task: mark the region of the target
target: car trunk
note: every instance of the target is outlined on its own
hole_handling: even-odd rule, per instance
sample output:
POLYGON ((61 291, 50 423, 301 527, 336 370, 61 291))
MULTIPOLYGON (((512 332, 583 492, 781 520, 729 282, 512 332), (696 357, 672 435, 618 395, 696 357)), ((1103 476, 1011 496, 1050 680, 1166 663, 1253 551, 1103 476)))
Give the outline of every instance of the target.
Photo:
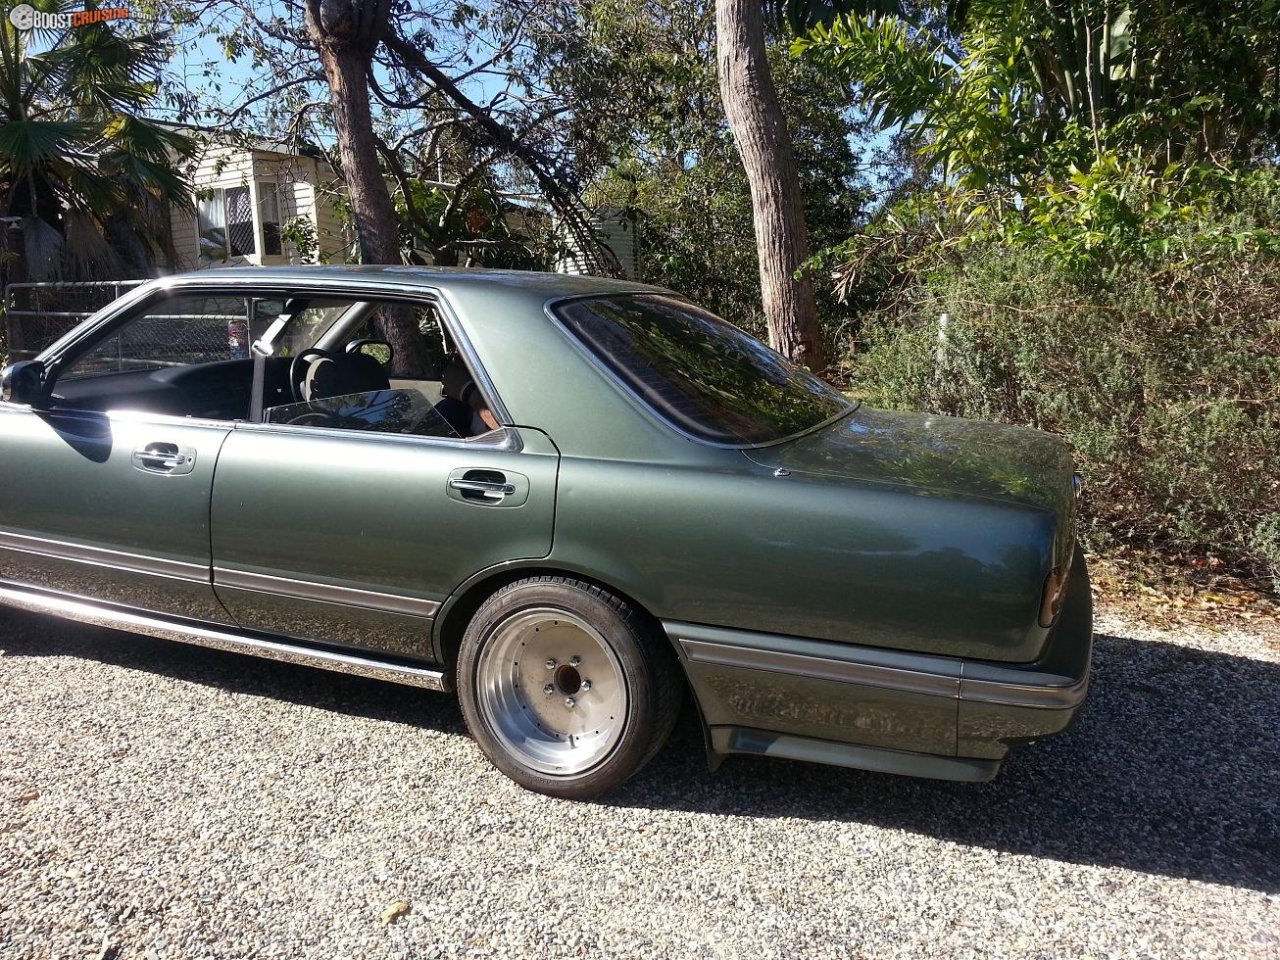
POLYGON ((1055 565, 1068 563, 1074 540, 1075 488, 1071 450, 1061 438, 1030 428, 920 413, 888 411, 861 408, 823 428, 786 443, 744 451, 751 460, 763 466, 805 474, 911 488, 930 496, 959 499, 981 499, 1042 510, 1053 515, 1058 536, 1054 551, 1055 565))

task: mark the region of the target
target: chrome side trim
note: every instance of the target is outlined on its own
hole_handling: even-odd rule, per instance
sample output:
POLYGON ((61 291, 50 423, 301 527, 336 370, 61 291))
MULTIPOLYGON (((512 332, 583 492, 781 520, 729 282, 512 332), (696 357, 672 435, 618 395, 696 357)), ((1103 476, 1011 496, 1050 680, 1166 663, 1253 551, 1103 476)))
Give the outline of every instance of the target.
POLYGON ((210 572, 208 566, 109 549, 26 535, 0 530, 0 548, 115 569, 208 584, 210 572))
POLYGON ((889 667, 854 661, 828 659, 805 655, 696 640, 680 639, 680 645, 691 661, 781 673, 808 678, 858 684, 902 692, 959 699, 960 684, 958 677, 889 667))
POLYGON ((441 606, 439 602, 416 598, 254 573, 215 566, 213 571, 215 589, 220 586, 323 602, 372 609, 384 612, 406 614, 426 618, 433 618, 441 606))
POLYGON ((87 419, 92 419, 96 416, 104 416, 112 422, 133 423, 151 425, 207 428, 229 433, 233 427, 233 421, 221 421, 199 417, 171 415, 130 408, 114 408, 103 411, 87 411, 68 408, 63 408, 58 411, 60 415, 81 417, 87 419))
POLYGON ((0 603, 32 612, 52 615, 87 624, 121 630, 218 650, 247 654, 277 661, 321 668, 347 674, 389 681, 430 690, 444 691, 448 689, 444 672, 427 668, 386 662, 354 654, 316 648, 235 632, 229 629, 177 622, 153 616, 131 613, 65 597, 35 593, 0 583, 0 603))
MULTIPOLYGON (((1074 682, 1063 682, 1068 678, 1052 677, 1043 684, 1029 684, 1014 671, 1009 670, 1010 680, 981 680, 961 678, 961 699, 968 702, 1050 709, 1072 709, 1077 707, 1085 700, 1089 685, 1089 675, 1074 682)), ((988 667, 986 671, 989 675, 993 671, 988 667)))
POLYGON ((668 622, 663 624, 689 661, 717 666, 757 670, 810 679, 856 684, 905 693, 943 697, 964 702, 1053 710, 1072 710, 1082 705, 1089 687, 1088 673, 1078 678, 1035 668, 956 659, 925 654, 909 654, 836 643, 668 622))

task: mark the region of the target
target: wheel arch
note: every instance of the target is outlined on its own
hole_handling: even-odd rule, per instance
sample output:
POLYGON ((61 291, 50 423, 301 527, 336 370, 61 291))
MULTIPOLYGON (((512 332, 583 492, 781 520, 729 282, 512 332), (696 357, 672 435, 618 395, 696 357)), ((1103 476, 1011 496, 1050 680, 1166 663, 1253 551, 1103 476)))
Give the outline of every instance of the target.
POLYGON ((605 579, 569 565, 552 563, 543 560, 505 564, 482 571, 460 585, 445 601, 435 619, 432 633, 433 653, 436 660, 452 675, 456 666, 458 650, 463 633, 474 614, 490 595, 512 582, 538 576, 566 577, 586 583, 611 593, 624 601, 648 621, 656 632, 667 639, 678 659, 678 651, 650 606, 634 594, 605 579))

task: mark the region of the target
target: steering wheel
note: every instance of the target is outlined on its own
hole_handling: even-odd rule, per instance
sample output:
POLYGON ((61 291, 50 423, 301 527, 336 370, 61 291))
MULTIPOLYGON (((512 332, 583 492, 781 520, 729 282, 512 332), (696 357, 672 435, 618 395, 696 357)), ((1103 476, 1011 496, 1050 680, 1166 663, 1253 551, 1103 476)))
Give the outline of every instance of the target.
POLYGON ((302 389, 310 359, 330 359, 331 355, 327 350, 312 347, 303 350, 292 359, 289 369, 289 384, 295 402, 307 402, 303 394, 302 389))

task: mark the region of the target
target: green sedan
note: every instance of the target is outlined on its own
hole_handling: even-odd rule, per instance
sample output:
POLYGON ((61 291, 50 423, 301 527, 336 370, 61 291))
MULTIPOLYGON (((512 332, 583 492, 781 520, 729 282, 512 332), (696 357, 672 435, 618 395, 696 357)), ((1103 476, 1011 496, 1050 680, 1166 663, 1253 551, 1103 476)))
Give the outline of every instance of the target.
POLYGON ((145 283, 39 354, 4 370, 0 431, 0 602, 76 620, 457 694, 470 732, 492 763, 526 788, 562 797, 592 797, 630 777, 664 744, 688 692, 704 727, 711 766, 733 753, 761 754, 932 778, 982 782, 995 775, 1011 747, 1065 730, 1086 698, 1092 642, 1091 587, 1074 531, 1077 482, 1065 444, 1037 430, 863 408, 744 333, 669 291, 628 282, 545 274, 386 267, 212 270, 145 283))

